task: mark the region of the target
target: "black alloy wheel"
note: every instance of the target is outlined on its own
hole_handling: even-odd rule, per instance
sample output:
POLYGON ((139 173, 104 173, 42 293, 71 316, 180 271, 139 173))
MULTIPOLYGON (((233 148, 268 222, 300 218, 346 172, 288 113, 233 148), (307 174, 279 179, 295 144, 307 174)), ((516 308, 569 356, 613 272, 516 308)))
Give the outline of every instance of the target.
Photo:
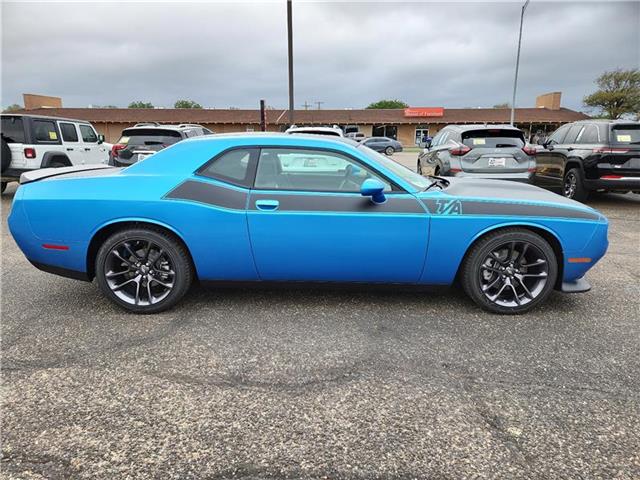
POLYGON ((96 275, 99 286, 105 295, 117 304, 135 313, 153 313, 168 309, 180 300, 191 285, 193 274, 190 258, 184 247, 175 239, 161 230, 149 229, 132 229, 116 233, 107 239, 98 252, 96 263, 96 275))
POLYGON ((495 313, 523 313, 535 307, 549 295, 556 281, 558 269, 554 252, 546 240, 533 232, 517 229, 510 229, 491 234, 480 240, 468 254, 463 269, 463 284, 466 292, 477 303, 485 309, 495 313))

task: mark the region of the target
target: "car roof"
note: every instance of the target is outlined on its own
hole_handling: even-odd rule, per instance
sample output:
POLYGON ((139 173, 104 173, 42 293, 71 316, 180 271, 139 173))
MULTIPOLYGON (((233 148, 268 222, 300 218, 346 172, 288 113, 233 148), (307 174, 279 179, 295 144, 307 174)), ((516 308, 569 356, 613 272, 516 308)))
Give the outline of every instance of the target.
POLYGON ((508 130, 521 131, 522 130, 512 125, 506 124, 469 124, 467 125, 447 125, 447 127, 455 129, 462 132, 473 130, 480 130, 499 129, 508 130))
POLYGON ((22 117, 40 119, 56 121, 67 121, 81 123, 86 124, 90 124, 91 122, 86 120, 82 120, 62 117, 52 116, 37 115, 18 113, 14 113, 6 112, 1 114, 2 117, 22 117))
POLYGON ((146 123, 139 123, 127 128, 122 130, 145 129, 158 129, 180 131, 189 130, 195 128, 206 128, 201 125, 197 124, 160 124, 153 122, 146 123))
MULTIPOLYGON (((286 133, 264 132, 238 132, 234 133, 230 133, 216 134, 194 137, 184 140, 179 143, 192 142, 212 142, 224 139, 230 139, 247 140, 249 144, 260 145, 260 140, 276 140, 281 139, 286 140, 287 145, 293 139, 292 135, 286 133)), ((304 134, 302 133, 295 135, 295 139, 304 139, 331 144, 343 145, 346 144, 357 148, 361 143, 349 138, 332 135, 304 134)))

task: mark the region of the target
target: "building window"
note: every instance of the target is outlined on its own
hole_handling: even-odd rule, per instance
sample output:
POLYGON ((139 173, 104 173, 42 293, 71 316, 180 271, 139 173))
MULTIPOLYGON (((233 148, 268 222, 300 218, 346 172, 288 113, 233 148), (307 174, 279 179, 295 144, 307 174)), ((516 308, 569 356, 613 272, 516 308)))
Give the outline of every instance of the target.
POLYGON ((384 137, 391 138, 397 141, 397 126, 393 125, 381 125, 377 126, 373 126, 372 131, 372 136, 377 137, 384 137))

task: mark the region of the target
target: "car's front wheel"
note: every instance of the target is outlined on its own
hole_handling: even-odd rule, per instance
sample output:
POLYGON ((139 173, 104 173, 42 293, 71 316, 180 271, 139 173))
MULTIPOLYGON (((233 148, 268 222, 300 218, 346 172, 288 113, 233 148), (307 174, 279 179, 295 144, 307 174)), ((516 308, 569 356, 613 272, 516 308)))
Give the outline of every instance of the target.
POLYGON ((479 306, 488 311, 501 314, 519 314, 530 310, 545 300, 551 292, 555 284, 558 272, 556 257, 552 248, 545 239, 533 232, 522 229, 507 229, 490 234, 480 239, 467 254, 463 266, 461 279, 465 291, 479 306))
POLYGON ((390 156, 394 154, 395 150, 392 146, 388 146, 387 148, 386 146, 385 153, 386 155, 390 156))
POLYGON ((137 313, 155 313, 171 308, 186 294, 192 282, 194 274, 190 257, 184 246, 172 236, 159 229, 151 228, 132 228, 117 232, 107 238, 98 251, 95 268, 97 281, 101 290, 111 301, 128 310, 137 313))

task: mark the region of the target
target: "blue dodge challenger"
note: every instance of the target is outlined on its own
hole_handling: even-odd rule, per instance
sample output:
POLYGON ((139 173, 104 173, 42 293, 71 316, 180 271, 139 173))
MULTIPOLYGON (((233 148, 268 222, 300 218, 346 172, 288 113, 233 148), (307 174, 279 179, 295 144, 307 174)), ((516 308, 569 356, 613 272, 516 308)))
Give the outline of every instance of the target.
POLYGON ((523 313, 541 303, 554 290, 579 293, 590 288, 583 275, 603 256, 607 248, 607 219, 596 210, 533 186, 495 180, 422 177, 373 150, 349 140, 328 137, 270 134, 214 135, 177 143, 126 169, 92 166, 46 169, 23 174, 8 221, 11 233, 29 261, 42 270, 89 282, 95 277, 103 293, 118 305, 137 313, 159 312, 175 305, 185 294, 193 281, 387 283, 391 284, 448 285, 458 281, 470 297, 484 309, 498 313, 523 313))

